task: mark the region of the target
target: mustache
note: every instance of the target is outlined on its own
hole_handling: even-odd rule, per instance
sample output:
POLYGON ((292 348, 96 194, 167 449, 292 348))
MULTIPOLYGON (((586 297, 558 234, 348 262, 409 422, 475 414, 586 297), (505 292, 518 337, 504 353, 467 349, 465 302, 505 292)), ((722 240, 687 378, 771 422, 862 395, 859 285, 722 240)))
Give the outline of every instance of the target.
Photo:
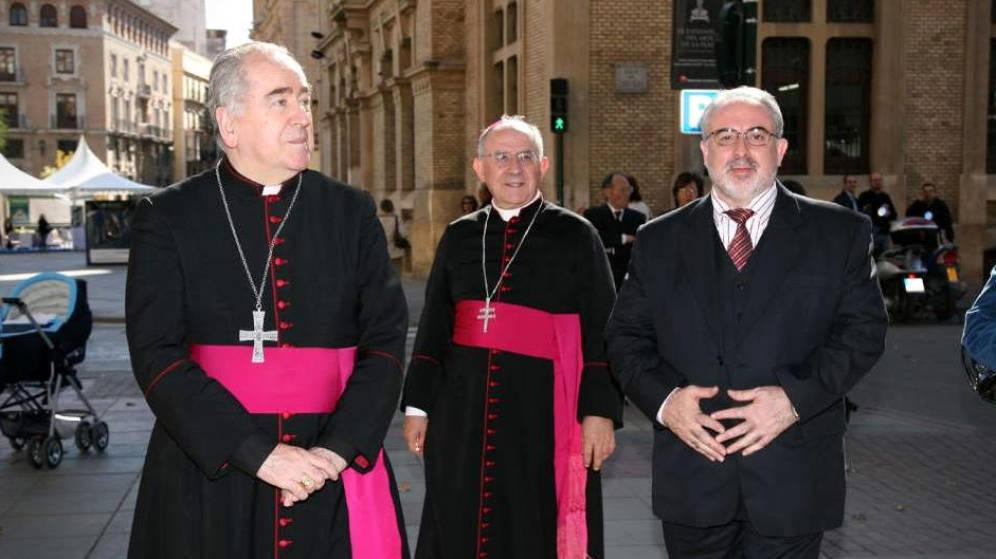
POLYGON ((756 161, 749 157, 741 157, 730 161, 726 164, 725 169, 726 171, 730 171, 734 168, 739 168, 748 167, 754 170, 758 170, 758 165, 756 161))

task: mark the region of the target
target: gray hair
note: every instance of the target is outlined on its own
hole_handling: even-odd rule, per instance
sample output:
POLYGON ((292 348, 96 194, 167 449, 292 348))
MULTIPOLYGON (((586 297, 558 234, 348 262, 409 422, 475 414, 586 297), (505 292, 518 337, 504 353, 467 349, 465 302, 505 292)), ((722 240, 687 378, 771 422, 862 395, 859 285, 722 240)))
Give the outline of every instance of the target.
POLYGON ((784 130, 784 122, 780 108, 774 96, 764 90, 747 86, 741 86, 733 89, 721 91, 703 113, 701 117, 699 126, 702 131, 702 137, 705 138, 709 133, 709 122, 714 112, 730 104, 741 103, 759 105, 767 111, 774 124, 774 128, 771 132, 778 137, 782 137, 784 130))
POLYGON ((254 56, 260 56, 282 65, 299 74, 304 84, 308 85, 307 77, 303 69, 286 47, 272 43, 253 41, 226 50, 215 58, 209 75, 207 106, 211 118, 215 125, 215 138, 221 150, 225 147, 221 141, 220 130, 216 117, 216 109, 223 107, 236 114, 241 114, 243 97, 249 86, 249 81, 245 71, 245 61, 254 56))
POLYGON ((543 138, 539 129, 534 125, 526 121, 524 116, 518 115, 502 115, 500 119, 485 128, 481 133, 478 140, 477 151, 478 158, 485 157, 485 144, 488 137, 493 133, 497 131, 508 129, 514 130, 523 134, 528 137, 536 150, 537 154, 541 159, 544 155, 543 138))

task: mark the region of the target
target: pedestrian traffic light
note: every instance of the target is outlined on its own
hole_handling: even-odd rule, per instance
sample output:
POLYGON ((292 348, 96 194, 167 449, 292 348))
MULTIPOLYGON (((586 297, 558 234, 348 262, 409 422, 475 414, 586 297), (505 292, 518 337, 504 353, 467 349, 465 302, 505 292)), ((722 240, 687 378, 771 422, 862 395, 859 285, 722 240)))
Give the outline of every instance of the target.
POLYGON ((757 0, 726 0, 720 12, 719 34, 716 43, 716 62, 719 80, 724 88, 732 88, 742 85, 755 85, 756 65, 757 0))
POLYGON ((550 107, 551 131, 556 134, 562 134, 567 132, 568 128, 568 83, 567 79, 561 78, 550 79, 550 107))

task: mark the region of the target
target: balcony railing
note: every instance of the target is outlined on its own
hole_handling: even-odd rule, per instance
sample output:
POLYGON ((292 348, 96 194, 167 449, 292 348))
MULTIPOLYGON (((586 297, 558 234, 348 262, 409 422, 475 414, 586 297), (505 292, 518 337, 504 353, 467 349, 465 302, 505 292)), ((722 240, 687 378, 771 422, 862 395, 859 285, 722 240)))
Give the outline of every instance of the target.
POLYGON ((51 127, 58 129, 80 129, 85 127, 84 120, 80 115, 75 117, 66 115, 53 115, 51 118, 51 127))
POLYGON ((16 67, 14 72, 0 71, 0 82, 24 82, 24 73, 22 67, 16 67))
POLYGON ((127 119, 118 118, 116 124, 116 130, 119 132, 128 133, 132 134, 136 133, 136 127, 135 123, 127 119))
POLYGON ((140 83, 137 87, 136 93, 138 97, 142 97, 147 98, 151 97, 152 88, 150 84, 140 83))

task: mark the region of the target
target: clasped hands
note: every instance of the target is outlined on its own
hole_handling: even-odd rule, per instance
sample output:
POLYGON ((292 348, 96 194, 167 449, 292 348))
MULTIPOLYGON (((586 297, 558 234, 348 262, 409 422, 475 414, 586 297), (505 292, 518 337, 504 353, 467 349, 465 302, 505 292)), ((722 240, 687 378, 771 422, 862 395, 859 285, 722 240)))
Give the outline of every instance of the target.
POLYGON ((700 400, 715 397, 720 392, 718 387, 687 386, 676 390, 667 402, 661 415, 665 426, 690 447, 710 460, 721 462, 728 456, 741 451, 746 457, 764 448, 798 419, 793 407, 783 388, 776 386, 763 386, 745 390, 727 390, 729 397, 743 405, 720 410, 707 415, 701 411, 700 400), (727 430, 719 420, 741 420, 738 424, 727 430), (724 444, 733 441, 728 447, 724 444))
POLYGON ((286 508, 297 502, 306 500, 312 493, 321 489, 327 481, 338 481, 340 474, 348 465, 344 459, 333 451, 320 447, 306 449, 290 445, 279 443, 259 468, 256 475, 261 480, 281 490, 281 501, 286 508))

